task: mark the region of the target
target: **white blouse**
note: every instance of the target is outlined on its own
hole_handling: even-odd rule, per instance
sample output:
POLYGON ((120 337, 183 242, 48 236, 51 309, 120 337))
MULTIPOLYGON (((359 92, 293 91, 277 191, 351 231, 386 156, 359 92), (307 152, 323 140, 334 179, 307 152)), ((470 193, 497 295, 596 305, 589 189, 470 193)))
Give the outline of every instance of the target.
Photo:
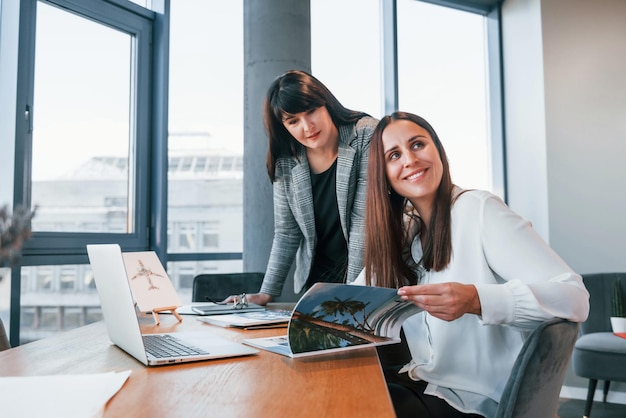
MULTIPOLYGON (((454 321, 443 321, 423 312, 405 320, 403 327, 413 360, 400 371, 408 371, 411 379, 428 381, 426 393, 440 397, 462 412, 493 416, 512 367, 527 334, 541 322, 556 317, 580 323, 586 319, 589 309, 589 296, 581 279, 543 240, 532 228, 531 224, 510 210, 499 197, 485 191, 472 190, 464 192, 454 203, 451 214, 453 251, 451 261, 444 271, 437 272, 420 270, 420 284, 456 282, 475 285, 481 304, 482 316, 467 314, 454 321)), ((413 240, 411 252, 416 263, 423 255, 420 241, 418 235, 413 240)), ((354 284, 365 284, 363 271, 354 284)))

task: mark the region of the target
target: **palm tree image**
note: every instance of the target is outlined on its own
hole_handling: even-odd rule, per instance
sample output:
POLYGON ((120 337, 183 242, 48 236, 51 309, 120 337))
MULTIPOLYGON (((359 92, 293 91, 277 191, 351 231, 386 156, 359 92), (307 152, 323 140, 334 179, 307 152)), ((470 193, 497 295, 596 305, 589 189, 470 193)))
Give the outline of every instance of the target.
POLYGON ((289 333, 289 345, 292 353, 299 353, 303 352, 323 350, 345 346, 349 343, 341 338, 342 337, 326 331, 327 330, 309 322, 292 319, 292 322, 289 333))
POLYGON ((402 300, 395 289, 334 283, 316 283, 303 295, 294 309, 289 323, 287 336, 291 355, 299 357, 309 352, 316 352, 333 349, 355 348, 367 345, 378 345, 399 342, 402 321, 422 310, 411 302, 402 300))
MULTIPOLYGON (((327 316, 342 316, 347 313, 352 317, 353 321, 352 323, 356 325, 360 330, 367 332, 373 332, 373 330, 367 321, 369 314, 365 313, 365 309, 370 302, 365 303, 361 301, 356 301, 349 298, 346 300, 341 300, 336 297, 331 301, 326 301, 321 304, 321 308, 327 316), (355 315, 360 312, 363 313, 362 318, 358 319, 355 315)), ((320 315, 320 317, 324 317, 324 315, 320 315)))
POLYGON ((350 298, 343 300, 335 297, 331 300, 327 300, 320 303, 320 309, 307 314, 294 310, 289 331, 289 342, 292 353, 297 353, 322 350, 389 341, 390 338, 375 335, 373 330, 367 321, 369 314, 366 309, 369 304, 362 301, 354 300, 350 298))

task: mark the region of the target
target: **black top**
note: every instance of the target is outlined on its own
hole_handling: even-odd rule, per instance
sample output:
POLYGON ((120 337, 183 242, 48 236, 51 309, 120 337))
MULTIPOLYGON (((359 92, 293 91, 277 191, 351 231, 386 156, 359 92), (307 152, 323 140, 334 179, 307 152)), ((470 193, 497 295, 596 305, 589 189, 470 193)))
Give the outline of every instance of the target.
POLYGON ((311 173, 311 181, 312 185, 317 242, 315 254, 310 273, 305 288, 309 289, 315 282, 344 282, 347 259, 347 243, 342 231, 337 203, 336 186, 336 176, 337 160, 324 172, 317 174, 311 173))

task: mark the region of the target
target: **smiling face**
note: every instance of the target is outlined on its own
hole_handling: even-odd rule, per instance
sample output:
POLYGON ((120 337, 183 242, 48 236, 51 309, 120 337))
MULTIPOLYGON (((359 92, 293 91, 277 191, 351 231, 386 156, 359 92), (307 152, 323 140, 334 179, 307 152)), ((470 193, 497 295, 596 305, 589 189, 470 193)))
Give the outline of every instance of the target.
POLYGON ((390 123, 384 130, 382 134, 382 141, 384 153, 387 179, 391 187, 395 192, 409 200, 422 216, 429 214, 438 188, 441 182, 443 173, 443 166, 440 155, 434 142, 427 130, 409 120, 397 120, 390 123))
POLYGON ((332 147, 336 147, 338 143, 338 131, 326 107, 322 106, 311 110, 294 114, 284 114, 282 121, 288 132, 302 145, 310 149, 322 149, 332 147))

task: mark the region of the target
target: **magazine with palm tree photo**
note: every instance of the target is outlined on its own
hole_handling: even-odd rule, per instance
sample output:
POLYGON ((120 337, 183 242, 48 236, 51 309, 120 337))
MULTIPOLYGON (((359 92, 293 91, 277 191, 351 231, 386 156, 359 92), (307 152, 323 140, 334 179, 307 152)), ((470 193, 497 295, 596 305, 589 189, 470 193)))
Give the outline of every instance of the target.
POLYGON ((400 332, 403 321, 422 310, 411 302, 402 300, 395 289, 377 287, 330 283, 316 283, 301 298, 293 310, 287 329, 287 334, 273 337, 256 338, 242 340, 245 344, 294 358, 328 353, 338 351, 400 342, 400 332))

